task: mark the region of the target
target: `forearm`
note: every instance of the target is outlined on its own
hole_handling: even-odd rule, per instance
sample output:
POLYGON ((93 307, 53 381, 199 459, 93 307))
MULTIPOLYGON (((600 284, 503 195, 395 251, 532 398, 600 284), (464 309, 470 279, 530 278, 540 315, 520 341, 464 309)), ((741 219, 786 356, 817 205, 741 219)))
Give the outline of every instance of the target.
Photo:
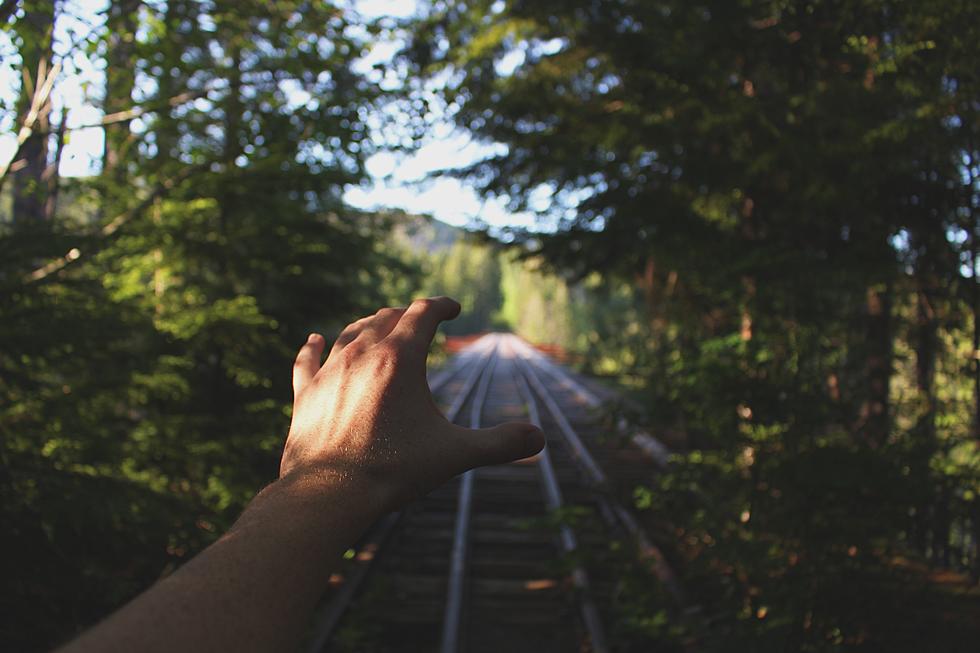
POLYGON ((160 582, 104 622, 67 646, 64 651, 115 650, 168 651, 236 650, 274 651, 294 649, 333 566, 337 564, 343 551, 352 544, 381 512, 381 502, 370 484, 329 472, 284 478, 267 487, 250 504, 229 532, 167 579, 160 582))
POLYGON ((281 479, 259 494, 227 534, 179 570, 66 647, 64 651, 281 651, 295 648, 331 570, 343 553, 380 514, 473 467, 525 458, 542 450, 545 436, 532 424, 511 423, 474 431, 449 423, 438 410, 425 379, 425 356, 440 322, 457 316, 460 305, 446 297, 415 301, 410 308, 385 308, 344 328, 324 362, 325 338, 310 333, 293 366, 294 406, 280 467, 281 479))

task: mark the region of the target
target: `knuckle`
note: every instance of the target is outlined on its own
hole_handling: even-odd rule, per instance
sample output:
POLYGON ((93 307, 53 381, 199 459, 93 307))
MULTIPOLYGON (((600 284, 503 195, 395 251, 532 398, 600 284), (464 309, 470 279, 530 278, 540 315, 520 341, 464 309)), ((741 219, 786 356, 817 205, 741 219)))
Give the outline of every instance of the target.
POLYGON ((432 308, 436 304, 436 300, 429 298, 420 298, 413 301, 413 306, 426 310, 432 308))
POLYGON ((361 356, 364 348, 360 341, 355 339, 351 342, 339 353, 342 360, 349 363, 361 356))
POLYGON ((376 315, 382 318, 388 318, 393 317, 402 313, 404 309, 397 308, 393 307, 386 307, 379 310, 376 315))
POLYGON ((403 357, 402 349, 390 343, 381 343, 375 347, 374 366, 379 371, 392 371, 396 369, 401 362, 403 357))
POLYGON ((398 360, 402 359, 402 348, 395 343, 389 340, 385 340, 380 343, 376 347, 379 355, 387 359, 398 360))
POLYGON ((362 326, 367 322, 373 318, 373 315, 362 317, 354 321, 347 325, 344 331, 350 330, 354 330, 362 326))

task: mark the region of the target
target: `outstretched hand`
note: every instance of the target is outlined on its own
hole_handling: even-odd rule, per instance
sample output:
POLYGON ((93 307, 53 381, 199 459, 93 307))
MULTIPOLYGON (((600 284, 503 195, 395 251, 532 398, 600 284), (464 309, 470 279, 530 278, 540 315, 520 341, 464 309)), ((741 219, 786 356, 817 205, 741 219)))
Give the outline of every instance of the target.
POLYGON ((323 365, 324 337, 313 333, 298 354, 293 370, 294 402, 292 421, 281 462, 280 479, 259 492, 229 531, 192 560, 65 647, 70 652, 117 650, 160 651, 262 651, 295 650, 330 572, 344 553, 382 512, 391 510, 468 468, 530 456, 544 447, 543 433, 528 423, 511 423, 476 431, 448 423, 435 405, 424 375, 427 350, 440 322, 457 316, 461 307, 445 297, 420 300, 407 309, 389 308, 349 325, 338 338, 323 365))
POLYGON ((347 326, 333 345, 325 362, 321 364, 326 342, 320 334, 311 334, 297 355, 293 371, 294 403, 292 420, 280 466, 280 478, 337 473, 369 484, 375 491, 382 510, 391 510, 462 472, 481 465, 501 463, 534 455, 544 446, 544 435, 530 423, 512 422, 486 429, 472 430, 448 422, 436 406, 427 383, 425 366, 428 349, 440 322, 457 317, 461 306, 445 296, 414 301, 409 308, 384 308, 347 326))

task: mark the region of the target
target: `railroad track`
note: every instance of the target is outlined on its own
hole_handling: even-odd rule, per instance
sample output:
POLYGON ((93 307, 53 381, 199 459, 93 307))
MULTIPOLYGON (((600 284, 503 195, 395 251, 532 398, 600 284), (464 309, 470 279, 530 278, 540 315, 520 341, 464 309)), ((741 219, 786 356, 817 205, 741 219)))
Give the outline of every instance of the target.
POLYGON ((648 479, 656 470, 639 449, 600 440, 592 413, 599 399, 573 378, 512 334, 488 334, 459 354, 445 370, 428 381, 450 420, 474 428, 514 419, 528 419, 542 427, 548 438, 544 452, 526 460, 469 471, 400 512, 383 518, 354 550, 349 551, 344 569, 331 578, 331 588, 316 617, 309 638, 309 651, 490 652, 609 651, 610 596, 616 591, 616 578, 601 561, 612 540, 634 544, 666 587, 677 590, 668 566, 626 505, 635 482, 648 479))

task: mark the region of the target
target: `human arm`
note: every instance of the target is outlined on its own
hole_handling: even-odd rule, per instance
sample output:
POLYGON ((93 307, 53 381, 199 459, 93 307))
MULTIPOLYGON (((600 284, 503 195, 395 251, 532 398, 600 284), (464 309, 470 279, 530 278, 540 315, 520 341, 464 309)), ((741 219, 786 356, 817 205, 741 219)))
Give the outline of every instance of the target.
POLYGON ((276 651, 294 649, 331 572, 346 549, 380 516, 473 466, 503 462, 532 455, 543 447, 543 434, 528 423, 510 423, 476 431, 448 423, 438 410, 425 380, 425 355, 440 322, 458 315, 459 305, 444 297, 415 302, 407 309, 385 309, 346 327, 321 366, 325 340, 314 333, 300 351, 293 369, 294 410, 277 480, 256 496, 229 532, 181 568, 65 647, 64 651, 127 650, 237 650, 276 651))

